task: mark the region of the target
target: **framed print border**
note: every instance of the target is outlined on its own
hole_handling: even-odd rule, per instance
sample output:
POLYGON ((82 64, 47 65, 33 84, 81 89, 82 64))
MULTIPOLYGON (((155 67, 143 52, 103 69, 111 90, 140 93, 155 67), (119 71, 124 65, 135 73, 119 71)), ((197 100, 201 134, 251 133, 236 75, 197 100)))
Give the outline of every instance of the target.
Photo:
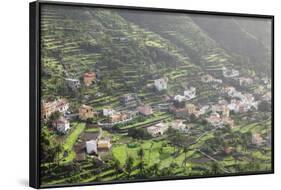
POLYGON ((29 46, 30 50, 29 81, 30 86, 29 111, 30 118, 29 135, 29 179, 31 187, 36 188, 66 187, 91 185, 112 184, 143 182, 170 180, 178 180, 187 179, 206 178, 223 177, 247 175, 270 174, 274 173, 274 15, 268 15, 250 14, 240 13, 216 12, 190 10, 174 9, 161 8, 143 7, 138 7, 114 5, 93 4, 83 3, 58 2, 52 1, 36 1, 30 3, 29 7, 30 15, 29 25, 30 33, 30 39, 29 46), (160 12, 171 13, 182 13, 200 15, 207 15, 230 16, 249 18, 262 18, 271 20, 271 80, 272 86, 271 90, 272 98, 271 111, 272 109, 271 140, 271 155, 272 167, 270 171, 262 172, 256 172, 234 173, 222 175, 223 174, 213 175, 187 176, 181 177, 177 176, 171 177, 160 177, 149 179, 136 179, 100 182, 96 182, 76 184, 51 185, 45 186, 41 186, 40 177, 40 129, 41 123, 40 119, 41 115, 41 107, 40 103, 41 93, 41 65, 40 52, 41 44, 40 40, 41 32, 40 34, 41 8, 42 5, 52 5, 69 6, 86 7, 125 10, 136 10, 160 12))

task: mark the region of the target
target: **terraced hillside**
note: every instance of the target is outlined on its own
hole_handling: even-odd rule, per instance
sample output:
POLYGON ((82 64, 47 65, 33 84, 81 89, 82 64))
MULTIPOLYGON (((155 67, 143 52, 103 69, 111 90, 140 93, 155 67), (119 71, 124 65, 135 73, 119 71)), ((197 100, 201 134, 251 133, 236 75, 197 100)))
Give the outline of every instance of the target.
MULTIPOLYGON (((43 11, 42 22, 42 34, 44 37, 42 40, 42 47, 43 77, 47 80, 43 80, 43 95, 51 94, 58 95, 64 92, 64 85, 63 80, 68 77, 79 78, 85 71, 92 70, 96 70, 102 81, 111 81, 112 90, 118 89, 121 93, 133 91, 137 84, 141 83, 144 84, 149 83, 149 79, 175 74, 184 68, 188 68, 188 73, 200 72, 200 68, 193 64, 188 56, 183 54, 179 49, 167 40, 154 33, 145 30, 133 24, 126 21, 116 13, 103 10, 95 11, 88 9, 76 13, 75 8, 62 11, 55 8, 47 11, 43 11), (54 89, 53 83, 60 88, 54 89), (75 13, 75 19, 70 16, 75 13)), ((142 91, 142 88, 137 89, 142 91)))
MULTIPOLYGON (((42 105, 45 115, 42 119, 41 147, 42 151, 41 168, 41 181, 44 188, 52 185, 144 179, 156 179, 174 176, 207 176, 270 171, 271 166, 271 92, 270 67, 267 58, 263 60, 268 69, 255 69, 255 63, 242 53, 226 46, 230 43, 227 39, 220 40, 204 27, 205 22, 185 14, 176 14, 128 11, 113 9, 89 8, 85 7, 44 5, 42 9, 41 21, 42 105)), ((245 31, 236 32, 248 40, 248 33, 255 33, 241 22, 245 31)), ((267 45, 264 37, 259 44, 249 44, 260 49, 260 44, 267 45)), ((264 34, 262 30, 255 34, 257 39, 264 34)), ((225 34, 224 38, 228 38, 232 34, 225 34)))
POLYGON ((184 50, 191 57, 192 61, 203 66, 203 69, 220 67, 223 65, 228 66, 239 67, 246 66, 246 69, 259 71, 265 67, 270 75, 270 69, 266 63, 270 61, 270 49, 268 45, 270 42, 270 30, 264 28, 270 28, 270 23, 263 20, 258 19, 252 22, 251 20, 235 18, 231 19, 224 17, 220 17, 212 16, 208 17, 197 15, 187 15, 185 14, 178 16, 162 13, 145 12, 145 14, 138 15, 138 13, 134 11, 121 11, 120 14, 125 18, 147 29, 155 32, 167 39, 168 39, 184 50), (148 18, 153 17, 153 19, 148 18))
POLYGON ((220 47, 218 43, 208 36, 207 33, 197 26, 189 16, 185 14, 179 15, 172 15, 164 13, 157 14, 150 12, 145 12, 145 14, 137 15, 138 13, 132 11, 119 13, 125 18, 145 28, 154 32, 171 41, 175 44, 180 48, 187 54, 191 57, 193 62, 200 65, 204 68, 210 66, 215 66, 215 64, 225 64, 227 65, 235 63, 231 57, 224 49, 220 47), (153 20, 148 18, 153 17, 153 20))
POLYGON ((243 56, 248 59, 256 66, 256 70, 260 70, 261 67, 265 68, 268 66, 264 63, 270 60, 270 42, 271 38, 270 27, 270 22, 267 22, 262 19, 258 19, 253 22, 253 21, 247 19, 233 18, 234 19, 212 17, 192 16, 192 18, 198 26, 200 26, 211 37, 215 40, 224 48, 230 52, 243 56))

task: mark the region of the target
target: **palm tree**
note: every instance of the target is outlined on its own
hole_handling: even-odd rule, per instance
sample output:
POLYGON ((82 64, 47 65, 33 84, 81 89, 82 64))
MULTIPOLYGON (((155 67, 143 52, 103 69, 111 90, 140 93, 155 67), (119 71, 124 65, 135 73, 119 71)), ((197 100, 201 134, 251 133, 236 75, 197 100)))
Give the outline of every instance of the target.
POLYGON ((140 159, 140 163, 139 166, 141 173, 143 173, 144 165, 144 160, 143 162, 144 154, 144 149, 142 148, 140 148, 137 153, 140 159))
POLYGON ((213 174, 215 174, 215 175, 219 173, 219 167, 217 163, 215 162, 213 162, 213 164, 211 166, 213 174))
POLYGON ((139 167, 141 176, 143 176, 145 172, 144 171, 144 163, 145 162, 141 161, 138 166, 139 167))
POLYGON ((141 147, 138 151, 138 153, 137 153, 140 158, 141 162, 143 160, 144 154, 144 149, 141 147))
POLYGON ((155 163, 152 167, 153 173, 154 171, 154 176, 158 176, 159 168, 160 168, 160 164, 159 163, 155 163))
POLYGON ((96 175, 97 173, 95 180, 96 181, 98 182, 102 180, 101 179, 100 173, 103 171, 101 169, 97 168, 96 171, 96 175))
POLYGON ((59 163, 62 158, 61 157, 61 153, 63 149, 62 145, 60 144, 58 144, 58 145, 54 147, 55 158, 57 162, 57 166, 59 166, 59 163))
POLYGON ((150 158, 153 145, 153 142, 151 143, 149 149, 150 147, 149 152, 148 163, 150 163, 150 158))
POLYGON ((185 146, 183 150, 184 154, 184 159, 182 163, 183 166, 183 163, 186 168, 187 156, 188 148, 186 147, 185 146))
POLYGON ((125 169, 128 175, 128 178, 130 178, 131 173, 133 169, 133 163, 134 161, 132 157, 130 156, 128 156, 125 164, 125 169))
POLYGON ((51 127, 53 122, 57 120, 61 117, 61 113, 58 111, 54 111, 56 112, 53 112, 50 116, 48 120, 48 126, 51 127))
POLYGON ((98 168, 99 167, 98 160, 97 158, 93 157, 92 162, 93 169, 94 168, 98 168))
POLYGON ((115 170, 116 180, 118 178, 118 174, 121 169, 120 163, 118 159, 114 159, 113 163, 113 167, 115 170))
POLYGON ((163 145, 162 145, 159 150, 159 154, 162 154, 164 152, 164 148, 163 145))

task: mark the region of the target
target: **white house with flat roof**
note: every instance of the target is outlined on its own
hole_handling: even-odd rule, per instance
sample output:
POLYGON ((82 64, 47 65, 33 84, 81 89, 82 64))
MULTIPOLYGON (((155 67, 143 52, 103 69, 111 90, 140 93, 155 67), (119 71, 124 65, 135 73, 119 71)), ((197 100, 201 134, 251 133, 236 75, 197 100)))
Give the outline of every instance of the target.
POLYGON ((158 91, 166 90, 167 88, 168 79, 166 78, 162 78, 154 80, 154 85, 158 91))
POLYGON ((186 124, 182 123, 184 122, 184 120, 180 120, 178 119, 172 122, 171 123, 171 128, 182 131, 183 132, 188 132, 188 128, 187 128, 186 124))
POLYGON ((187 89, 184 91, 184 95, 188 101, 189 100, 190 100, 196 97, 196 88, 195 87, 191 87, 187 89))
POLYGON ((182 102, 182 101, 186 100, 185 96, 180 95, 176 95, 175 97, 174 95, 174 100, 178 102, 182 102))
POLYGON ((86 150, 88 154, 93 154, 93 153, 97 154, 98 153, 97 140, 89 140, 91 141, 86 141, 86 150))
POLYGON ((168 129, 168 126, 166 124, 162 123, 158 123, 158 124, 151 126, 147 128, 147 132, 152 136, 154 137, 163 135, 168 129))
POLYGON ((58 118, 60 119, 55 120, 52 124, 55 129, 59 132, 64 134, 66 133, 69 128, 70 130, 70 124, 68 120, 63 117, 58 118))
POLYGON ((224 67, 223 66, 222 73, 223 71, 223 75, 225 78, 229 78, 238 77, 240 73, 239 72, 238 70, 232 69, 228 69, 224 67))
POLYGON ((113 109, 105 109, 107 108, 103 109, 103 116, 110 116, 115 114, 117 112, 113 109))
POLYGON ((79 88, 80 88, 81 84, 79 80, 78 79, 66 78, 65 81, 66 81, 68 86, 73 90, 75 90, 79 88))

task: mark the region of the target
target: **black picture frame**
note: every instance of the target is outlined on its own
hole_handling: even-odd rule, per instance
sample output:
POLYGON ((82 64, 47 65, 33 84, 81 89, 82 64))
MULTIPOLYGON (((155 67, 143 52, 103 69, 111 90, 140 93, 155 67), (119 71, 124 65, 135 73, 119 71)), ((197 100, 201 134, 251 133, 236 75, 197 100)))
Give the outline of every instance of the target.
POLYGON ((274 174, 274 16, 272 15, 249 14, 241 13, 217 12, 202 11, 162 8, 142 7, 138 7, 114 5, 78 3, 47 1, 34 1, 29 4, 29 12, 30 16, 29 25, 30 32, 29 51, 30 63, 29 68, 30 76, 29 80, 30 88, 29 95, 30 93, 29 102, 29 119, 30 123, 29 132, 29 181, 30 187, 37 188, 44 188, 76 186, 111 184, 143 182, 170 180, 179 180, 186 179, 205 178, 239 176, 247 175, 270 174, 274 174), (117 181, 85 183, 79 184, 51 185, 47 187, 42 187, 40 184, 40 127, 41 123, 40 120, 41 114, 40 99, 41 95, 40 90, 40 73, 41 69, 40 58, 40 9, 42 5, 76 6, 77 7, 87 7, 126 10, 141 10, 157 12, 182 13, 200 15, 234 16, 236 17, 251 18, 262 18, 271 20, 271 48, 272 52, 271 56, 271 81, 272 89, 271 87, 272 99, 272 133, 271 140, 272 154, 271 152, 272 167, 270 171, 262 172, 251 172, 222 175, 199 176, 185 177, 166 177, 154 179, 146 179, 142 180, 138 179, 117 181))

